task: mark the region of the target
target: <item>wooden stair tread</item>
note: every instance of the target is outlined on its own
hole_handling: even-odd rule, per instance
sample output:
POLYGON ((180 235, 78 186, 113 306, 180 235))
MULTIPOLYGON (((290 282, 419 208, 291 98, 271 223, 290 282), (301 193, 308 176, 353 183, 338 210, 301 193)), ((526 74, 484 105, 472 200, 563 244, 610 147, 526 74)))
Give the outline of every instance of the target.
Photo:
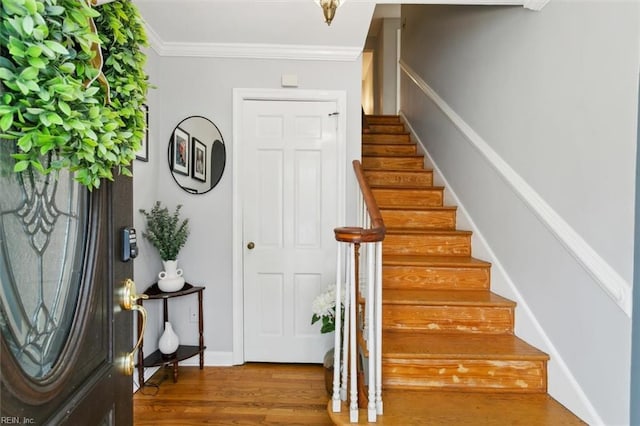
POLYGON ((377 146, 384 145, 416 146, 416 143, 411 140, 408 133, 391 133, 387 134, 383 133, 370 133, 366 141, 362 142, 362 146, 371 145, 377 146), (397 140, 402 138, 393 138, 396 136, 405 136, 404 140, 397 140))
MULTIPOLYGON (((411 141, 406 141, 390 140, 388 141, 370 141, 364 142, 363 141, 362 146, 372 145, 377 147, 386 145, 399 146, 397 145, 404 146, 416 146, 416 143, 411 141)), ((398 135, 396 132, 395 134, 391 134, 394 135, 398 135)), ((373 154, 365 154, 368 155, 375 155, 373 154)))
POLYGON ((369 123, 367 130, 366 128, 366 133, 373 134, 405 134, 406 132, 403 123, 377 123, 373 124, 369 123))
POLYGON ((403 169, 370 169, 364 168, 365 174, 368 172, 379 173, 389 173, 412 174, 418 174, 423 173, 428 174, 433 173, 433 169, 415 169, 411 170, 403 169))
POLYGON ((446 267, 485 268, 490 267, 491 263, 471 257, 451 256, 427 256, 405 255, 385 255, 383 258, 383 266, 411 266, 446 267))
POLYGON ((408 213, 413 212, 438 212, 457 211, 457 206, 417 206, 413 207, 391 206, 381 207, 378 209, 382 212, 386 211, 391 212, 406 212, 408 213))
POLYGON ((390 254, 383 257, 382 260, 383 265, 394 266, 437 266, 458 268, 486 268, 492 265, 491 263, 484 260, 477 259, 474 257, 452 256, 417 256, 405 254, 390 254))
POLYGON ((515 307, 517 303, 489 291, 475 290, 415 290, 393 289, 386 289, 383 293, 383 304, 423 305, 466 306, 498 306, 515 307))
MULTIPOLYGON (((489 393, 456 392, 446 391, 389 389, 382 392, 384 414, 377 417, 376 423, 370 423, 380 426, 416 426, 420 425, 441 426, 499 426, 523 424, 541 426, 553 426, 562 425, 569 426, 586 424, 560 403, 547 394, 489 393)), ((334 425, 350 425, 348 404, 343 403, 340 413, 332 413, 332 401, 328 401, 328 411, 334 425)), ((359 420, 357 424, 368 424, 366 410, 362 409, 359 413, 359 420)))
MULTIPOLYGON (((388 158, 421 158, 425 156, 422 154, 416 153, 412 154, 404 153, 386 153, 384 154, 366 154, 362 155, 362 159, 369 158, 383 159, 388 158)), ((366 167, 365 170, 369 170, 366 167)))
POLYGON ((550 356, 512 334, 482 334, 413 332, 409 333, 402 331, 383 331, 383 364, 386 359, 485 359, 508 360, 548 360, 550 356))
POLYGON ((397 124, 401 123, 399 115, 387 114, 365 114, 365 120, 371 124, 389 123, 393 124, 397 124))
POLYGON ((428 186, 406 185, 399 186, 377 185, 370 185, 371 190, 388 190, 394 192, 405 190, 414 191, 420 191, 429 190, 431 191, 436 190, 440 191, 446 189, 442 186, 428 186))
POLYGON ((364 174, 370 186, 378 186, 384 188, 401 188, 408 185, 424 188, 433 186, 433 171, 422 167, 411 169, 392 169, 386 168, 382 169, 364 168, 364 174))
POLYGON ((425 234, 428 235, 451 236, 472 235, 473 231, 461 230, 447 230, 431 229, 409 228, 391 228, 387 227, 386 230, 387 235, 421 235, 425 234))

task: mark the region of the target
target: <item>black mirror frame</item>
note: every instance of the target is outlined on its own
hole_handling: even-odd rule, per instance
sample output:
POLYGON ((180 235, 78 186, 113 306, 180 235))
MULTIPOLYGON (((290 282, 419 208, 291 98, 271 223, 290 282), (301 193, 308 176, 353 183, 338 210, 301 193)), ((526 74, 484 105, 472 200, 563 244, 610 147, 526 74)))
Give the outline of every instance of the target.
POLYGON ((174 128, 170 136, 167 153, 169 170, 176 184, 186 192, 197 195, 204 194, 210 191, 220 182, 226 166, 226 149, 222 134, 216 125, 208 118, 198 115, 192 115, 181 120, 174 128), (199 134, 191 134, 185 130, 190 128, 186 122, 191 119, 199 119, 204 120, 210 124, 217 135, 211 141, 199 134), (182 182, 178 180, 176 173, 188 177, 196 184, 200 184, 207 179, 207 169, 210 180, 209 187, 202 190, 184 185, 184 177, 182 182), (176 164, 175 147, 179 143, 184 154, 181 158, 181 164, 176 164), (205 159, 200 163, 196 162, 196 150, 205 147, 202 154, 197 157, 205 159), (198 163, 200 170, 195 169, 198 163), (207 158, 211 159, 207 165, 207 158), (204 177, 200 173, 204 173, 204 177))

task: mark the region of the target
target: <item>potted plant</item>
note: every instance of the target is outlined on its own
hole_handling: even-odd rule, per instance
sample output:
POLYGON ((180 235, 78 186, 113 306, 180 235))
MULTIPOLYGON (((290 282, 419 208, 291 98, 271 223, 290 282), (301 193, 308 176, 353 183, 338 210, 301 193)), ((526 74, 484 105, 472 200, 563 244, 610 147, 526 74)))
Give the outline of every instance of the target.
POLYGON ((327 287, 325 291, 319 294, 314 300, 312 306, 312 310, 313 312, 311 324, 314 324, 318 321, 322 320, 321 333, 329 333, 335 331, 335 321, 336 305, 335 301, 336 295, 336 289, 334 284, 332 284, 327 287))
POLYGON ((184 284, 184 279, 182 275, 183 270, 178 268, 178 261, 177 257, 180 251, 185 244, 190 231, 188 224, 188 219, 180 220, 180 210, 183 205, 177 205, 173 213, 170 213, 167 207, 163 207, 160 201, 156 201, 152 209, 148 212, 141 208, 140 211, 146 218, 147 222, 146 227, 146 231, 142 234, 158 251, 164 267, 164 271, 160 272, 158 284, 161 291, 176 291, 181 289, 184 284))

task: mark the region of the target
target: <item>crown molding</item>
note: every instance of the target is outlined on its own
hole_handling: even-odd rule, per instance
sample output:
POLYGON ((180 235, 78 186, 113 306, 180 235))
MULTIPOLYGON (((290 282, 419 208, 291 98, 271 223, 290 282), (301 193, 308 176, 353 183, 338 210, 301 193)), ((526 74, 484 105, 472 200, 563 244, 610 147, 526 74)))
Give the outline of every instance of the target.
POLYGON ((362 47, 353 46, 292 45, 280 44, 225 43, 196 43, 164 42, 150 26, 145 23, 147 37, 152 48, 159 56, 172 57, 199 57, 222 58, 249 59, 307 60, 324 61, 356 61, 362 53, 362 47))
POLYGON ((357 47, 298 45, 256 44, 234 43, 183 43, 170 42, 153 49, 161 56, 186 57, 203 57, 226 58, 255 59, 302 60, 335 61, 354 61, 360 56, 362 49, 357 47))

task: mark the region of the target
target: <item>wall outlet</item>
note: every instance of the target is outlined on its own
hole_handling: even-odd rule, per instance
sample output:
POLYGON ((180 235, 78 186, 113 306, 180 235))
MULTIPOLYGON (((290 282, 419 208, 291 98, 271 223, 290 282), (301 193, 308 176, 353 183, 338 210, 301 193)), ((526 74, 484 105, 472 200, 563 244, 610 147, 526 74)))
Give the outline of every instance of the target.
POLYGON ((197 323, 198 321, 198 314, 196 310, 192 307, 190 307, 189 310, 189 322, 193 323, 197 323))

